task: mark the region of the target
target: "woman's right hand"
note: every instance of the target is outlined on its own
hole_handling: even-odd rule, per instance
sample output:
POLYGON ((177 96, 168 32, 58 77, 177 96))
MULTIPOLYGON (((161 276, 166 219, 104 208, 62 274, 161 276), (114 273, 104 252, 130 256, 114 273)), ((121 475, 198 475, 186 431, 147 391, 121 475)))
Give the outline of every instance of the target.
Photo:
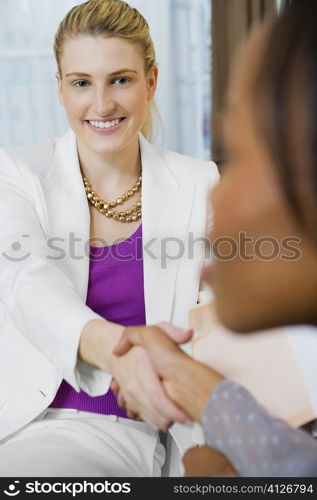
MULTIPOLYGON (((120 395, 121 403, 124 401, 130 415, 136 415, 156 429, 166 430, 173 422, 190 423, 191 421, 183 410, 182 410, 169 398, 164 390, 160 379, 146 350, 141 346, 133 346, 125 355, 121 356, 112 355, 110 360, 111 368, 111 372, 120 388, 120 395)), ((151 337, 151 328, 154 332, 158 327, 144 326, 130 328, 141 330, 139 333, 146 332, 147 336, 151 337)), ((183 332, 179 330, 178 338, 180 343, 186 342, 191 336, 191 332, 183 332)), ((126 327, 125 333, 129 332, 129 327, 126 327)))
MULTIPOLYGON (((159 376, 167 395, 193 420, 200 421, 205 407, 212 392, 224 378, 221 374, 204 364, 195 360, 180 349, 176 343, 181 343, 179 337, 187 333, 170 325, 160 324, 161 328, 153 327, 153 331, 143 330, 136 327, 132 327, 124 332, 118 344, 114 350, 114 354, 126 356, 130 351, 137 346, 144 348, 148 354, 159 376)), ((113 380, 111 387, 118 395, 119 401, 124 401, 125 397, 117 380, 113 380)), ((128 401, 124 402, 128 410, 130 409, 128 401)))

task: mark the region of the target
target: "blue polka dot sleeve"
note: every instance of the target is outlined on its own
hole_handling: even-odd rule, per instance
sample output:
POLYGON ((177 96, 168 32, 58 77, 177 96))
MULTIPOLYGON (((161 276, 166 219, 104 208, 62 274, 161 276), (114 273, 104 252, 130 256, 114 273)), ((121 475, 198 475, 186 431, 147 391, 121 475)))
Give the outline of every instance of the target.
POLYGON ((293 428, 283 421, 273 417, 260 405, 256 401, 249 392, 237 384, 227 380, 220 383, 213 392, 205 408, 201 422, 205 435, 206 443, 226 456, 241 476, 270 477, 288 477, 293 476, 302 477, 306 476, 310 477, 317 476, 317 443, 315 439, 302 430, 293 428))

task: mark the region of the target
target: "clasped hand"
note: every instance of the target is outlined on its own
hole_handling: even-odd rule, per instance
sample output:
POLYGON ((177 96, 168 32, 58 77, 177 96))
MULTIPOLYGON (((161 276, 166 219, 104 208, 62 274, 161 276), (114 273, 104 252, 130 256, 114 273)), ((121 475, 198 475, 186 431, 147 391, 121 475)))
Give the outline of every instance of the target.
POLYGON ((177 344, 186 343, 192 336, 192 332, 173 327, 167 323, 161 323, 157 326, 147 326, 127 327, 113 353, 114 362, 112 370, 114 377, 110 388, 117 394, 119 405, 126 409, 129 417, 144 420, 156 429, 166 430, 173 422, 190 423, 191 420, 186 413, 173 402, 169 385, 169 377, 179 356, 186 356, 177 344), (152 360, 155 359, 155 368, 152 360))
MULTIPOLYGON (((187 414, 176 405, 175 401, 181 401, 182 405, 194 420, 200 420, 203 410, 211 392, 223 379, 222 375, 205 365, 197 362, 188 356, 177 345, 186 342, 192 337, 192 331, 186 331, 173 327, 165 322, 153 327, 128 327, 124 332, 118 344, 113 352, 117 359, 123 361, 131 356, 130 372, 118 371, 114 372, 115 377, 111 385, 112 390, 117 393, 119 405, 127 409, 129 417, 143 419, 155 428, 165 430, 174 422, 188 423, 192 421, 187 414), (193 394, 195 399, 193 405, 193 394)), ((235 476, 236 472, 228 460, 220 453, 207 446, 189 449, 184 458, 185 476, 201 476, 218 477, 235 476)))

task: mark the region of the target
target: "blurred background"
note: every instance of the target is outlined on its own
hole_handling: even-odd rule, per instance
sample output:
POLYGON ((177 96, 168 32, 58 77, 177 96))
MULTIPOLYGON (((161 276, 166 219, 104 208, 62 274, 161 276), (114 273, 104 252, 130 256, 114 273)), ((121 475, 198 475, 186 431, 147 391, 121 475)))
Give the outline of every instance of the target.
MULTIPOLYGON (((149 23, 156 50, 157 60, 159 67, 159 82, 157 101, 163 124, 162 128, 157 127, 157 134, 155 142, 169 149, 194 156, 221 162, 221 152, 218 142, 218 123, 223 101, 232 55, 243 37, 254 23, 269 15, 276 15, 284 0, 130 0, 129 3, 140 11, 149 23)), ((68 128, 64 110, 57 101, 55 76, 56 66, 52 49, 54 35, 62 18, 75 5, 83 0, 0 0, 0 146, 9 146, 41 141, 64 133, 68 128)))

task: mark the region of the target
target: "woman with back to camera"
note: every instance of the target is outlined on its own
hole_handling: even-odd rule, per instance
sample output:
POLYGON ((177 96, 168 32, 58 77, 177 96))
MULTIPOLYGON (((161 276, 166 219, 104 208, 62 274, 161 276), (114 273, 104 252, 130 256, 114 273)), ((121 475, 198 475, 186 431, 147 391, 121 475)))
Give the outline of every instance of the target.
MULTIPOLYGON (((160 475, 165 454, 155 429, 167 429, 172 421, 187 422, 189 418, 167 397, 145 350, 138 346, 122 358, 113 356, 112 351, 126 327, 169 321, 186 328, 188 310, 197 303, 199 290, 199 266, 203 256, 203 246, 198 247, 194 259, 167 259, 168 250, 160 244, 172 238, 183 244, 190 233, 199 238, 204 235, 207 216, 207 189, 219 179, 216 165, 160 149, 147 141, 151 127, 150 107, 155 93, 158 73, 153 45, 147 23, 137 10, 120 0, 91 0, 73 8, 60 24, 54 46, 58 68, 57 77, 59 98, 66 111, 71 129, 64 137, 38 145, 1 149, 0 154, 0 218, 1 238, 0 299, 3 305, 0 357, 0 475, 5 476, 143 476, 160 475), (133 412, 127 413, 118 406, 116 398, 109 388, 113 375, 143 409, 147 423, 132 420, 133 412), (185 290, 181 282, 185 274, 190 286, 185 290), (14 254, 18 241, 23 255, 14 254)), ((186 332, 176 332, 180 341, 186 341, 186 332)))
MULTIPOLYGON (((263 261, 248 245, 248 253, 254 259, 243 259, 243 253, 230 261, 217 260, 204 270, 203 277, 212 286, 215 293, 218 316, 225 326, 238 332, 250 332, 277 326, 303 323, 317 325, 317 39, 317 3, 313 0, 294 1, 280 17, 255 32, 234 69, 224 121, 224 143, 229 159, 224 168, 222 178, 211 196, 214 213, 213 232, 209 235, 211 242, 220 237, 232 238, 238 242, 242 230, 253 243, 259 238, 275 238, 286 257, 263 261), (286 252, 282 242, 289 237, 298 242, 299 258, 294 258, 294 252, 286 252)), ((236 473, 243 476, 317 476, 317 444, 313 437, 272 417, 239 385, 227 380, 207 366, 188 357, 158 329, 149 334, 131 329, 115 352, 122 355, 131 345, 138 344, 146 347, 170 397, 194 420, 202 422, 206 442, 211 448, 194 449, 185 456, 186 473, 193 475, 231 475, 236 473)), ((119 391, 119 403, 135 410, 133 406, 119 391)))

